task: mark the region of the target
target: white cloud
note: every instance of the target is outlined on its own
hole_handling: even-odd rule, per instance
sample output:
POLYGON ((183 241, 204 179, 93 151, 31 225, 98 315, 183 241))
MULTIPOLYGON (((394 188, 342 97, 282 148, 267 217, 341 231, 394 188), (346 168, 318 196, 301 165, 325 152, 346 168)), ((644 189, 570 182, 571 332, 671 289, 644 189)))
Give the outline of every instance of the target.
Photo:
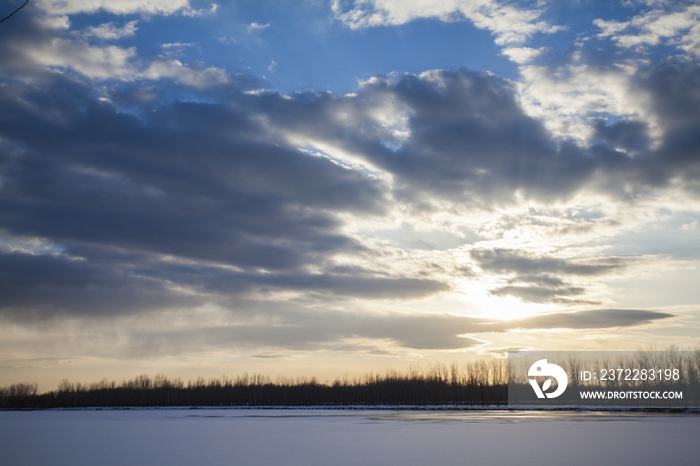
MULTIPOLYGON (((594 66, 587 63, 588 59, 583 43, 577 45, 582 48, 571 53, 571 64, 556 67, 526 65, 533 57, 528 53, 535 50, 525 47, 513 47, 505 49, 501 52, 515 62, 524 65, 520 69, 522 78, 518 84, 522 103, 528 113, 540 119, 553 134, 560 137, 573 137, 584 144, 593 133, 592 121, 607 114, 623 118, 646 122, 653 147, 657 147, 663 135, 664 122, 652 109, 651 97, 636 82, 639 72, 649 63, 642 59, 629 59, 623 62, 615 62, 615 56, 610 56, 608 66, 594 66)), ((624 48, 635 48, 662 44, 673 45, 688 52, 700 56, 700 6, 692 6, 676 11, 663 10, 669 4, 664 2, 653 2, 649 5, 655 9, 638 15, 626 22, 598 20, 593 21, 601 30, 597 38, 609 38, 624 48)))
POLYGON ((546 46, 538 49, 535 49, 527 47, 511 47, 503 49, 502 54, 508 57, 512 61, 519 64, 524 64, 528 62, 537 57, 547 50, 546 46))
MULTIPOLYGON (((139 2, 121 1, 106 3, 94 0, 82 2, 43 0, 42 6, 56 7, 45 16, 36 17, 36 22, 46 32, 37 40, 22 40, 8 41, 6 48, 19 58, 11 64, 18 70, 33 73, 48 69, 56 71, 71 70, 93 79, 100 80, 113 79, 127 81, 142 79, 156 80, 162 78, 168 78, 185 85, 201 88, 228 82, 228 74, 223 70, 215 68, 193 68, 164 55, 154 58, 140 57, 135 47, 125 48, 114 45, 92 45, 87 39, 93 37, 106 40, 115 40, 135 35, 137 29, 138 19, 121 24, 109 22, 75 31, 70 30, 69 14, 81 12, 93 13, 101 9, 113 12, 160 12, 167 14, 180 8, 190 8, 188 2, 170 3, 153 1, 139 2)), ((188 43, 169 43, 160 45, 166 54, 194 44, 188 43)))
POLYGON ((250 33, 256 30, 263 30, 269 27, 271 25, 268 23, 264 24, 256 23, 258 22, 253 22, 247 27, 247 31, 250 33))
POLYGON ((214 15, 218 9, 218 5, 213 3, 212 3, 209 9, 205 9, 197 10, 190 8, 192 7, 187 7, 183 10, 182 15, 190 17, 197 17, 207 15, 214 15))
POLYGON ((122 28, 115 26, 113 22, 105 23, 95 27, 89 27, 84 32, 87 36, 92 36, 107 40, 114 40, 123 38, 133 36, 138 29, 135 25, 139 22, 135 20, 126 23, 122 28))
POLYGON ((269 71, 273 72, 277 65, 277 64, 273 59, 268 67, 268 71, 269 71))
MULTIPOLYGON (((114 79, 130 81, 140 79, 158 80, 164 78, 172 79, 181 84, 201 89, 207 87, 229 82, 229 76, 224 70, 211 67, 199 69, 190 67, 179 61, 161 56, 152 61, 139 60, 135 47, 123 48, 114 45, 106 46, 92 46, 82 40, 63 38, 54 38, 48 41, 38 44, 23 45, 20 49, 22 56, 34 66, 58 70, 70 69, 93 79, 101 80, 114 79)), ((164 44, 164 48, 178 48, 189 44, 164 44)))
POLYGON ((658 45, 665 40, 700 57, 700 6, 694 5, 680 11, 668 12, 661 9, 657 9, 638 15, 626 22, 608 21, 597 19, 593 23, 602 30, 597 37, 609 37, 621 46, 626 48, 647 45, 658 45))
POLYGON ((161 48, 166 49, 189 47, 196 45, 193 43, 183 43, 177 42, 175 43, 167 43, 161 44, 161 48))
POLYGON ((127 14, 138 13, 152 15, 156 14, 167 15, 182 11, 192 11, 189 0, 38 0, 38 7, 53 15, 61 15, 83 13, 94 13, 100 10, 115 14, 127 14))
POLYGON ((237 43, 237 40, 233 37, 221 36, 217 38, 218 41, 224 44, 228 45, 233 43, 237 43))
POLYGON ((563 27, 550 25, 544 21, 538 21, 541 12, 537 10, 522 10, 509 5, 502 5, 493 0, 454 0, 439 2, 428 0, 359 0, 353 3, 353 8, 345 10, 339 0, 333 0, 332 7, 335 17, 353 29, 390 25, 401 25, 419 18, 436 18, 443 21, 456 21, 465 18, 469 20, 478 28, 488 30, 497 36, 495 42, 499 45, 505 45, 522 43, 536 33, 554 33, 563 27))
POLYGON ((37 18, 37 22, 44 28, 50 30, 68 30, 70 27, 70 21, 67 15, 51 15, 41 18, 37 18))
POLYGON ((530 65, 521 67, 522 82, 518 84, 522 105, 529 114, 540 119, 555 136, 564 137, 572 137, 581 141, 586 141, 592 132, 590 115, 609 113, 622 117, 639 119, 648 122, 652 137, 660 137, 660 123, 650 111, 650 98, 632 85, 631 80, 637 70, 634 66, 621 66, 606 68, 599 68, 586 64, 576 63, 558 68, 530 65))
POLYGON ((130 79, 136 75, 137 71, 130 62, 137 55, 134 47, 126 49, 115 46, 99 47, 89 45, 83 42, 56 38, 35 47, 28 47, 23 51, 29 59, 40 65, 50 68, 70 68, 86 76, 97 79, 107 79, 111 78, 130 79))
POLYGON ((700 57, 700 21, 698 21, 688 32, 682 39, 679 44, 679 47, 685 50, 686 52, 694 54, 696 57, 700 57))
POLYGON ((159 59, 152 63, 149 67, 142 75, 148 79, 157 80, 163 78, 170 78, 181 84, 199 88, 203 88, 225 83, 229 81, 228 74, 223 70, 211 67, 203 69, 194 69, 182 64, 179 60, 171 60, 159 59))

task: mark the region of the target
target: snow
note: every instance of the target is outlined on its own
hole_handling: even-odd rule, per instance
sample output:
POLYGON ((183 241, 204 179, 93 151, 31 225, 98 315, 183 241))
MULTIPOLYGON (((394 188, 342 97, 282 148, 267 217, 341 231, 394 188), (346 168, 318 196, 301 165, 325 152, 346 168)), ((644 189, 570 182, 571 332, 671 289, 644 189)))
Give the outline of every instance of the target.
POLYGON ((0 464, 8 466, 21 465, 151 465, 155 466, 204 465, 402 465, 562 465, 571 466, 597 464, 638 465, 658 464, 697 465, 700 454, 700 416, 696 414, 522 411, 379 411, 268 409, 158 409, 154 410, 66 410, 0 412, 0 464))

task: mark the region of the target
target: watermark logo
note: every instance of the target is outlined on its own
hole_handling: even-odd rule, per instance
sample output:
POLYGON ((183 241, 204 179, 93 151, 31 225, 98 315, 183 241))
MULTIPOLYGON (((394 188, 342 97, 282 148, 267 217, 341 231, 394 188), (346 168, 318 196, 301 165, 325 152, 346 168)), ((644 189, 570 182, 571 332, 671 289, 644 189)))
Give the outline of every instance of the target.
POLYGON ((547 363, 547 359, 542 359, 535 362, 530 368, 528 372, 528 377, 535 377, 540 376, 552 377, 557 380, 558 387, 553 393, 545 393, 550 387, 552 382, 551 378, 546 380, 541 388, 538 383, 535 379, 530 378, 529 382, 536 394, 538 398, 555 398, 561 395, 565 390, 568 384, 568 378, 565 371, 559 366, 555 364, 551 364, 547 363))
POLYGON ((698 351, 681 351, 669 349, 662 351, 645 350, 631 351, 513 351, 508 352, 508 403, 509 407, 558 406, 584 406, 614 408, 678 407, 695 409, 700 406, 700 384, 698 380, 698 351))

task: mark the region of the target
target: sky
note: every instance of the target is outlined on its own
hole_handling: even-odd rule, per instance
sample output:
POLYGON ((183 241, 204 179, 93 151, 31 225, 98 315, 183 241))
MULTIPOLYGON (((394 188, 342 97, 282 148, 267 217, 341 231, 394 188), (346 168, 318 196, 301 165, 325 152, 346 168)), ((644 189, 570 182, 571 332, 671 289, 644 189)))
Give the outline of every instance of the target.
MULTIPOLYGON (((700 337, 700 1, 333 0, 201 2, 197 0, 34 0, 0 25, 0 386, 37 381, 41 391, 54 390, 61 379, 88 382, 160 373, 186 379, 248 373, 332 378, 369 372, 463 362, 517 350, 633 350, 645 347, 698 347, 700 337)), ((6 0, 0 8, 2 18, 21 6, 24 0, 6 0)))

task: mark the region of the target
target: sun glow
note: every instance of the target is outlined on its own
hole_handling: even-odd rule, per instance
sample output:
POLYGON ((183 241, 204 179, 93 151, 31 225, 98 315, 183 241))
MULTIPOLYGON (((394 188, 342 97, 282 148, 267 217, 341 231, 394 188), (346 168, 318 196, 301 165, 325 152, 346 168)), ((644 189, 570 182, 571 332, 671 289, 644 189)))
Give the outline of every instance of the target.
POLYGON ((470 310, 467 314, 471 317, 501 320, 507 321, 526 318, 542 314, 553 312, 558 310, 558 306, 552 304, 530 303, 525 302, 513 296, 506 296, 502 297, 489 294, 489 290, 494 286, 483 281, 467 281, 465 280, 452 298, 469 305, 470 310))

